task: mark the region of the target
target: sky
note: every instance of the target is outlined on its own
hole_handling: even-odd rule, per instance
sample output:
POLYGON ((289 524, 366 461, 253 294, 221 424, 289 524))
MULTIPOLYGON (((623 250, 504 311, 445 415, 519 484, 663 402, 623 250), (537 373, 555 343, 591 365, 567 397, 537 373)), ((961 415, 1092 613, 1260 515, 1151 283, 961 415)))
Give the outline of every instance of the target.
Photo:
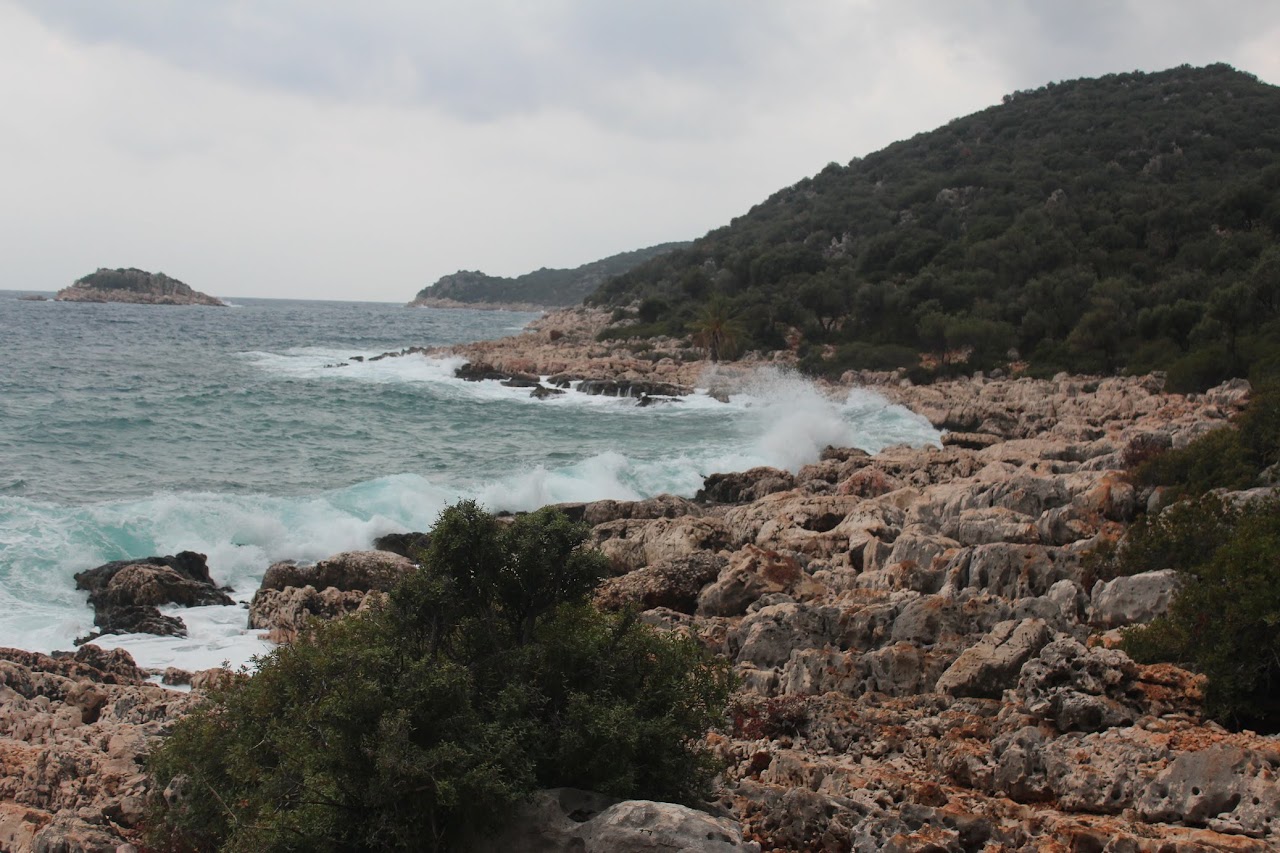
POLYGON ((512 277, 541 267, 571 267, 622 251, 700 236, 832 161, 844 163, 993 104, 1012 91, 1108 73, 1223 62, 1280 84, 1280 4, 1270 0, 1044 0, 1040 2, 924 0, 449 0, 0 0, 0 289, 56 290, 98 267, 132 266, 165 273, 218 296, 406 301, 441 276, 463 268, 512 277))

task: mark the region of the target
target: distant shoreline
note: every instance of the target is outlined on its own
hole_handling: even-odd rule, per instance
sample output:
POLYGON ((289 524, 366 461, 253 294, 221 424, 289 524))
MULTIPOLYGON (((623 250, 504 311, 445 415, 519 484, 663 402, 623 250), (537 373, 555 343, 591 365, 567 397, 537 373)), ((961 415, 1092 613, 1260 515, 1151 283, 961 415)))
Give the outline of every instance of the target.
POLYGON ((423 307, 443 309, 459 309, 526 312, 548 313, 574 306, 550 306, 531 303, 507 302, 482 302, 472 303, 440 298, 425 298, 412 300, 405 307, 412 308, 423 307))

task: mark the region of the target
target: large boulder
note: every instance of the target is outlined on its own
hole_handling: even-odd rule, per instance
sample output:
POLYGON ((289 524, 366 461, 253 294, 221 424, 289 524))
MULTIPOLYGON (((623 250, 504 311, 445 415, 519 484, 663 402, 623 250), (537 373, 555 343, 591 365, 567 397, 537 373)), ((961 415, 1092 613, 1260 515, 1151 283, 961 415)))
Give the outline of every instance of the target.
POLYGON ((1047 624, 1041 619, 1030 618, 1019 621, 1009 620, 1000 623, 977 644, 963 651, 954 663, 940 676, 936 686, 937 691, 959 697, 999 698, 1005 689, 1014 686, 1022 666, 1052 639, 1052 634, 1047 624))
POLYGON ((706 851, 710 853, 759 853, 760 844, 744 841, 741 830, 735 821, 710 815, 681 805, 641 800, 620 801, 590 792, 563 788, 540 791, 517 808, 496 834, 476 834, 461 846, 470 853, 499 850, 509 853, 653 853, 657 851, 706 851))
POLYGON ((1257 837, 1274 835, 1273 823, 1280 814, 1280 784, 1276 781, 1280 766, 1280 753, 1273 751, 1269 754, 1221 743, 1199 751, 1179 755, 1143 791, 1137 802, 1137 810, 1146 821, 1179 822, 1197 826, 1206 826, 1216 831, 1257 837))
POLYGON ((731 504, 743 503, 756 500, 768 494, 790 490, 795 487, 795 477, 787 471, 765 466, 761 466, 742 472, 712 474, 705 478, 703 487, 697 493, 694 499, 700 502, 707 502, 731 504))
POLYGON ((806 573, 796 555, 768 550, 749 545, 734 554, 726 561, 714 582, 704 588, 697 597, 697 612, 705 616, 736 616, 744 613, 749 605, 764 595, 774 593, 786 593, 798 597, 810 597, 824 588, 806 573))
POLYGON ((699 600, 699 593, 705 585, 717 577, 727 562, 726 558, 707 553, 700 552, 665 561, 633 571, 623 576, 608 579, 601 584, 595 595, 596 604, 605 610, 616 610, 631 606, 646 610, 662 607, 685 613, 692 613, 699 600))
POLYGON ((187 607, 211 605, 229 605, 234 602, 226 592, 218 588, 210 577, 205 555, 187 551, 171 556, 153 556, 138 560, 115 561, 75 574, 76 588, 89 591, 89 602, 96 612, 94 621, 100 630, 92 636, 113 633, 150 633, 167 636, 186 636, 185 624, 178 618, 161 614, 158 605, 175 604, 187 607))
POLYGON ((265 573, 260 587, 250 603, 248 628, 267 631, 266 637, 276 643, 293 642, 311 619, 332 619, 359 611, 394 588, 399 582, 417 569, 411 559, 389 551, 353 551, 340 553, 312 565, 285 561, 272 564, 265 573))
POLYGON ((1091 595, 1090 614, 1090 623, 1098 628, 1108 629, 1149 621, 1166 613, 1178 586, 1178 573, 1172 568, 1117 578, 1095 584, 1091 595))
POLYGON ((273 564, 267 569, 259 588, 263 590, 282 590, 292 587, 312 586, 322 590, 330 587, 345 591, 388 591, 417 568, 409 558, 393 552, 375 550, 342 552, 311 565, 285 561, 273 564))

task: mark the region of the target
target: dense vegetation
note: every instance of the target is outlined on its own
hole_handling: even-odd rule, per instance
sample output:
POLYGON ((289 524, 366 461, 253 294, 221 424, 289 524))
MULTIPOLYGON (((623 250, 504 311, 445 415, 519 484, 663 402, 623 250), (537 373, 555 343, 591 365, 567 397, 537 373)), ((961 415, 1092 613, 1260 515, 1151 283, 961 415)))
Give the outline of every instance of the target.
POLYGON ((644 262, 676 249, 686 247, 688 243, 674 242, 618 254, 571 269, 541 269, 513 278, 491 276, 479 271, 461 271, 444 277, 420 291, 414 299, 445 299, 468 303, 526 303, 551 307, 573 305, 581 302, 607 279, 624 273, 644 262))
POLYGON ((686 334, 707 302, 721 298, 740 329, 744 349, 781 349, 792 329, 798 330, 804 367, 815 372, 914 365, 920 352, 937 354, 938 370, 987 368, 1017 358, 1037 373, 1169 370, 1172 389, 1200 388, 1234 375, 1262 376, 1280 365, 1280 90, 1224 65, 1071 81, 1008 95, 1001 104, 843 165, 833 163, 693 243, 610 280, 587 300, 595 304, 640 307, 642 334, 686 334), (964 367, 952 365, 958 353, 968 353, 964 367))
POLYGON ((628 616, 603 616, 585 600, 605 569, 602 556, 581 547, 587 531, 551 509, 529 514, 506 526, 467 502, 442 513, 419 571, 393 592, 385 606, 364 616, 320 624, 293 645, 279 648, 262 659, 256 674, 214 693, 203 709, 181 720, 150 763, 158 785, 170 793, 154 818, 153 839, 157 847, 238 850, 316 850, 451 849, 462 832, 489 826, 533 788, 568 785, 630 797, 688 801, 700 795, 714 768, 699 738, 722 718, 731 684, 726 663, 713 659, 693 639, 657 632, 628 616))
POLYGON ((1125 648, 1135 659, 1146 662, 1169 661, 1189 666, 1207 675, 1206 709, 1226 723, 1280 732, 1280 568, 1280 498, 1231 503, 1213 490, 1250 488, 1277 479, 1280 462, 1280 389, 1270 388, 1258 392, 1234 429, 1221 429, 1203 436, 1183 449, 1157 452, 1137 466, 1132 477, 1141 485, 1162 487, 1180 500, 1160 512, 1143 516, 1130 528, 1121 546, 1107 557, 1107 574, 1128 574, 1170 568, 1180 571, 1180 586, 1167 616, 1126 633, 1125 648))
POLYGON ((110 290, 133 290, 144 292, 162 294, 183 294, 191 292, 189 286, 160 272, 152 273, 136 268, 100 268, 94 272, 75 281, 76 286, 110 290))

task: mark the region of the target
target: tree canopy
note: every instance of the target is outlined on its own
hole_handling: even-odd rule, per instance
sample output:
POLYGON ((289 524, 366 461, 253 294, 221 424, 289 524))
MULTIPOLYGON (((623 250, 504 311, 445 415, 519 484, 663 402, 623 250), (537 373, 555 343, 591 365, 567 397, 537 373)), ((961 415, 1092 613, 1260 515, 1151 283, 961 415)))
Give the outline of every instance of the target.
POLYGON ((877 349, 902 346, 925 352, 964 351, 970 370, 1021 358, 1037 373, 1167 369, 1174 387, 1191 388, 1280 366, 1280 242, 1280 90, 1223 64, 1062 82, 1005 96, 1005 102, 843 165, 833 163, 689 245, 607 281, 587 302, 615 307, 658 299, 665 309, 644 327, 658 334, 685 334, 708 301, 722 299, 742 327, 741 349, 773 349, 792 328, 801 332, 805 368, 823 373, 897 360, 877 349))
POLYGON ((534 788, 572 786, 628 797, 692 801, 703 792, 714 768, 701 736, 721 719, 731 685, 729 669, 689 637, 653 630, 630 615, 603 616, 586 601, 606 566, 601 554, 582 548, 587 529, 553 510, 541 510, 504 524, 467 501, 441 514, 421 568, 369 614, 316 624, 297 641, 260 658, 256 673, 214 692, 203 708, 181 720, 150 762, 155 781, 166 792, 153 819, 153 840, 158 847, 205 850, 319 850, 450 849, 462 832, 495 825, 515 801, 534 788))

